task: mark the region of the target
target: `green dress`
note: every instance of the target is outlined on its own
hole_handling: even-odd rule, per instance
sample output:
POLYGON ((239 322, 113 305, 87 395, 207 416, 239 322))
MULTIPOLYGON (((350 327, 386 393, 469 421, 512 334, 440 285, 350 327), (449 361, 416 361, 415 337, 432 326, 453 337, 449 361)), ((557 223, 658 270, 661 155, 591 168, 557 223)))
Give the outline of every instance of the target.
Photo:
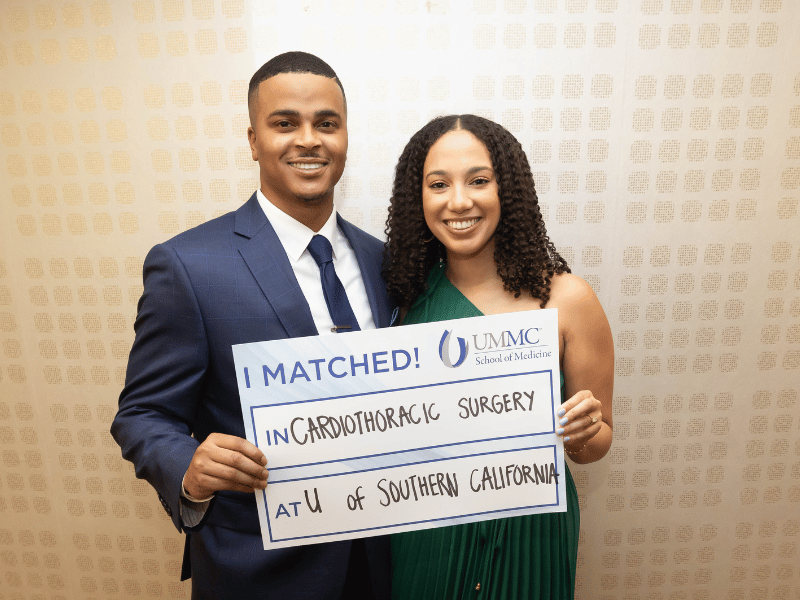
MULTIPOLYGON (((577 493, 571 474, 565 463, 566 479, 567 512, 523 516, 395 534, 391 536, 392 568, 392 598, 396 600, 525 599, 572 599, 574 595, 579 526, 579 513, 577 493)), ((440 263, 429 273, 427 290, 414 304, 403 322, 409 324, 478 316, 483 314, 454 287, 444 275, 444 266, 440 263)))

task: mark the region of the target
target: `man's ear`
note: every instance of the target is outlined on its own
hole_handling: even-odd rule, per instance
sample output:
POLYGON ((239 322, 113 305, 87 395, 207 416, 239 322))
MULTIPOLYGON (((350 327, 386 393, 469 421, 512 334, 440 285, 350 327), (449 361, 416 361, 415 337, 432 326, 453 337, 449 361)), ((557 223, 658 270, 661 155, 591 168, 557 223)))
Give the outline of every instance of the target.
POLYGON ((251 153, 253 161, 258 161, 257 151, 255 143, 256 141, 256 135, 254 130, 252 126, 249 126, 247 132, 248 141, 251 148, 251 153))

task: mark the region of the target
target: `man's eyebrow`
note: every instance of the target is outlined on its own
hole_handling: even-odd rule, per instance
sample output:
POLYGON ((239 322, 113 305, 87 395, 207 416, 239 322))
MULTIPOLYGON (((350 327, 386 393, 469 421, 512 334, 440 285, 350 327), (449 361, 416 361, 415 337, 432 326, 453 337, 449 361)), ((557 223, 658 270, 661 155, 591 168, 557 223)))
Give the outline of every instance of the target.
POLYGON ((319 118, 324 117, 332 117, 342 119, 341 115, 337 111, 330 109, 324 109, 315 112, 315 117, 319 118))
MULTIPOLYGON (((300 111, 289 109, 280 109, 270 113, 268 119, 276 116, 293 117, 300 117, 300 111)), ((315 119, 316 118, 332 117, 341 119, 341 114, 334 110, 330 109, 325 109, 314 112, 315 119)))
POLYGON ((299 111, 288 109, 281 109, 274 111, 270 114, 268 118, 276 116, 296 117, 300 116, 299 111))

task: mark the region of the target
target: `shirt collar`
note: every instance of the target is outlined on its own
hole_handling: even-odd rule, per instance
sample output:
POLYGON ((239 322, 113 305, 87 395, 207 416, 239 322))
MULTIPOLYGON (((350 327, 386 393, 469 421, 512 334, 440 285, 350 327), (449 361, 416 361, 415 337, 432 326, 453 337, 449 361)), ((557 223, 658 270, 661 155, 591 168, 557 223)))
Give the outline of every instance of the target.
POLYGON ((257 193, 258 202, 271 224, 283 247, 291 261, 297 262, 305 251, 313 236, 318 234, 324 236, 331 242, 334 259, 337 255, 337 249, 341 241, 336 218, 338 213, 334 209, 326 222, 317 233, 284 212, 269 201, 259 189, 257 193))

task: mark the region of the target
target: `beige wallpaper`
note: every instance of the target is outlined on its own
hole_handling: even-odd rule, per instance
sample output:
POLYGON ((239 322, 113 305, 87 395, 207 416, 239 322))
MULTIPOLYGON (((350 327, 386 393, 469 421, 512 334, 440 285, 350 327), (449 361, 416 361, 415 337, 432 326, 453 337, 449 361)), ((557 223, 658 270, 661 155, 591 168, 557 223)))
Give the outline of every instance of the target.
POLYGON ((246 85, 252 72, 273 54, 294 48, 316 52, 335 67, 347 88, 351 145, 347 168, 337 194, 342 213, 364 228, 381 236, 395 160, 410 134, 436 113, 475 112, 505 124, 528 150, 552 239, 576 271, 594 286, 609 316, 616 341, 615 444, 603 462, 574 469, 583 511, 577 597, 611 599, 787 599, 800 597, 800 220, 797 216, 800 178, 800 6, 789 0, 387 0, 134 0, 0 1, 0 599, 187 598, 189 587, 177 581, 183 546, 148 485, 136 479, 108 433, 124 375, 145 252, 156 242, 238 206, 256 187, 257 172, 246 145, 246 85))

